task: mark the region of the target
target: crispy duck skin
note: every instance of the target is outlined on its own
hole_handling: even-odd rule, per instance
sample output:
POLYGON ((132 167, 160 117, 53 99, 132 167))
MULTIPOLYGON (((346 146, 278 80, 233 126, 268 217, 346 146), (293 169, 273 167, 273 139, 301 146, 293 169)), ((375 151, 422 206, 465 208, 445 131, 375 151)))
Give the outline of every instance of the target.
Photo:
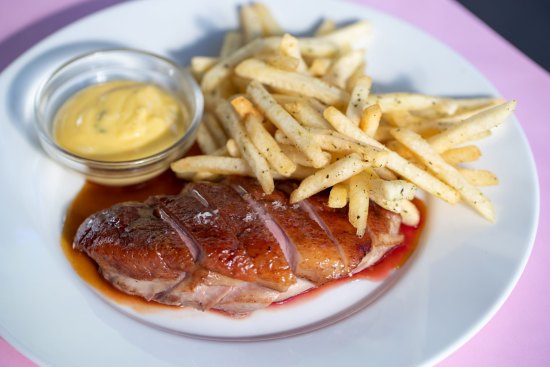
POLYGON ((257 215, 252 207, 230 186, 210 183, 198 183, 193 185, 193 189, 203 196, 210 205, 217 208, 227 224, 229 229, 234 233, 251 259, 257 272, 258 283, 280 291, 286 291, 291 284, 295 283, 295 277, 276 239, 261 220, 258 220, 257 215))
POLYGON ((218 309, 236 315, 247 314, 332 280, 352 275, 378 261, 383 255, 402 242, 403 237, 399 234, 400 217, 374 204, 370 208, 367 234, 359 239, 355 234, 355 228, 348 222, 346 209, 331 209, 326 205, 327 197, 322 193, 298 204, 289 205, 288 195, 293 183, 281 183, 272 194, 265 194, 257 182, 251 178, 231 177, 219 183, 188 183, 179 195, 152 196, 143 203, 133 202, 122 203, 93 214, 82 223, 73 242, 74 249, 84 252, 96 262, 103 277, 121 291, 165 304, 194 307, 201 310, 218 309))
MULTIPOLYGON (((334 279, 340 278, 346 274, 344 262, 339 253, 337 246, 325 231, 300 204, 289 204, 289 195, 277 189, 272 194, 265 194, 259 185, 253 179, 235 179, 234 186, 245 192, 255 201, 261 205, 265 211, 279 226, 293 245, 295 262, 296 264, 294 270, 297 276, 307 279, 317 284, 321 284, 334 279)), ((358 239, 360 243, 364 239, 358 239)))

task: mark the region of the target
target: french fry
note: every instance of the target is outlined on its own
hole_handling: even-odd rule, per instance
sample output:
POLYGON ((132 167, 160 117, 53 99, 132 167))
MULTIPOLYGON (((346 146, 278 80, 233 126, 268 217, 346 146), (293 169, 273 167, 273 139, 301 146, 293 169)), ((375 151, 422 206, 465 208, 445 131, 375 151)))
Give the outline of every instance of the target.
POLYGON ((298 72, 308 74, 308 69, 306 64, 301 55, 300 49, 298 44, 298 40, 294 37, 287 33, 282 37, 281 44, 280 49, 281 47, 281 53, 286 56, 291 57, 298 60, 298 65, 295 70, 298 72))
POLYGON ((220 97, 217 91, 215 91, 207 95, 206 93, 204 96, 204 111, 210 113, 214 110, 217 104, 220 97))
POLYGON ((348 103, 346 111, 346 115, 351 121, 357 125, 359 125, 364 108, 367 106, 368 101, 368 97, 372 83, 372 78, 365 76, 357 80, 350 95, 350 99, 348 103))
POLYGON ((212 173, 210 172, 202 171, 204 172, 196 172, 191 178, 192 182, 209 181, 215 181, 220 179, 222 175, 212 173))
POLYGON ((483 111, 440 133, 428 139, 429 143, 436 152, 443 152, 454 146, 470 141, 478 135, 483 133, 501 124, 514 110, 516 105, 516 101, 510 101, 483 111))
POLYGON ((227 154, 232 157, 235 157, 240 158, 241 156, 241 154, 238 146, 235 140, 231 138, 232 139, 228 139, 225 146, 227 151, 227 154))
POLYGON ((414 204, 414 203, 408 200, 401 200, 400 203, 401 209, 400 214, 402 218, 402 222, 406 225, 414 227, 418 226, 420 219, 420 213, 418 209, 414 204))
POLYGON ((346 82, 345 90, 349 91, 351 93, 354 87, 357 83, 357 82, 360 78, 367 77, 367 75, 365 72, 366 67, 366 63, 364 60, 359 63, 355 69, 348 78, 346 82))
POLYGON ((257 13, 252 5, 242 5, 240 12, 240 23, 244 41, 244 43, 248 43, 255 39, 259 38, 263 36, 263 31, 262 27, 261 20, 257 13))
POLYGON ((442 111, 446 114, 450 114, 456 111, 457 107, 456 105, 451 105, 444 103, 442 98, 422 94, 410 93, 402 93, 372 94, 369 97, 369 105, 377 103, 380 105, 383 113, 402 110, 411 110, 434 109, 437 111, 442 111))
POLYGON ((415 196, 416 190, 416 186, 404 180, 392 180, 390 181, 377 178, 371 178, 369 181, 369 186, 370 190, 375 191, 382 197, 383 197, 387 200, 393 201, 398 200, 412 200, 415 196))
POLYGON ((241 77, 235 74, 232 74, 227 82, 232 86, 232 94, 220 94, 223 98, 230 99, 234 96, 237 95, 241 95, 245 93, 246 89, 247 86, 250 81, 249 79, 241 77))
POLYGON ((264 127, 261 122, 261 118, 253 114, 248 114, 245 119, 245 128, 248 136, 258 150, 275 170, 282 175, 288 177, 296 170, 296 164, 284 154, 280 147, 274 139, 264 127))
POLYGON ((481 154, 480 150, 477 146, 473 145, 464 146, 455 148, 448 149, 441 154, 442 158, 448 163, 452 165, 455 165, 463 163, 471 162, 475 161, 480 158, 481 154))
POLYGON ((348 217, 350 222, 357 230, 357 237, 363 237, 367 228, 367 220, 369 208, 369 196, 368 192, 369 188, 369 177, 363 171, 349 178, 349 204, 348 217))
POLYGON ((324 110, 325 110, 327 106, 322 102, 315 98, 307 98, 307 101, 309 105, 319 113, 322 114, 324 110))
POLYGON ((286 34, 264 4, 252 3, 240 7, 240 30, 226 32, 219 57, 196 57, 192 59, 190 70, 201 85, 205 102, 203 122, 197 134, 197 142, 206 155, 187 158, 174 162, 172 168, 178 177, 193 181, 218 179, 223 175, 243 175, 257 178, 266 193, 274 190, 274 180, 295 179, 302 181, 291 195, 291 202, 300 201, 326 188, 330 188, 329 207, 342 208, 349 204, 349 219, 361 236, 366 232, 369 201, 401 215, 402 223, 412 226, 419 225, 420 213, 412 200, 418 188, 453 205, 463 199, 489 220, 494 220, 494 208, 476 187, 499 184, 497 177, 488 170, 465 168, 458 165, 479 159, 481 151, 473 142, 491 135, 491 129, 501 123, 515 109, 515 101, 505 102, 498 98, 452 98, 402 92, 375 94, 370 91, 372 81, 365 71, 364 42, 371 32, 370 22, 362 21, 338 28, 332 20, 325 20, 317 28, 313 37, 298 37, 286 34))
POLYGON ((271 12, 264 4, 259 3, 255 3, 251 5, 256 14, 260 21, 262 28, 264 36, 278 36, 283 34, 284 32, 282 28, 273 16, 271 12))
POLYGON ((224 146, 227 140, 227 137, 222 126, 219 123, 215 116, 209 112, 205 112, 203 116, 203 123, 208 130, 215 142, 218 147, 224 146))
POLYGON ((402 157, 416 164, 417 164, 417 161, 413 152, 412 152, 402 144, 396 140, 392 140, 385 143, 386 147, 400 155, 402 157))
POLYGON ((295 93, 305 96, 314 97, 325 103, 332 104, 344 104, 348 97, 348 93, 311 76, 298 73, 285 71, 274 68, 256 59, 249 59, 242 62, 235 68, 235 72, 239 75, 270 86, 286 92, 295 93))
POLYGON ((231 157, 226 157, 206 155, 198 155, 196 156, 189 156, 176 161, 171 164, 171 169, 178 174, 186 173, 207 172, 224 175, 237 175, 248 176, 250 171, 248 165, 244 159, 231 157))
POLYGON ((495 174, 487 170, 473 169, 457 168, 458 172, 470 183, 475 186, 494 186, 499 184, 499 180, 495 174))
POLYGON ((210 154, 218 149, 218 146, 207 129, 204 124, 200 124, 197 133, 197 143, 202 152, 206 154, 210 154))
POLYGON ((220 58, 223 59, 228 57, 241 47, 243 43, 243 36, 241 32, 233 31, 229 31, 225 33, 223 42, 220 53, 220 58))
POLYGON ((261 185, 264 192, 269 193, 273 192, 274 188, 273 178, 267 162, 263 156, 258 151, 254 145, 247 136, 240 122, 237 114, 231 105, 228 101, 222 100, 216 109, 216 114, 228 132, 230 136, 234 139, 238 146, 242 156, 248 164, 261 185))
POLYGON ((255 104, 272 123, 291 139, 292 143, 301 150, 313 163, 315 168, 319 168, 325 166, 328 162, 326 158, 322 153, 321 148, 315 142, 310 133, 299 124, 282 106, 277 103, 269 93, 260 83, 254 81, 249 84, 247 92, 255 104))
MULTIPOLYGON (((186 157, 172 163, 171 168, 179 178, 190 180, 197 176, 201 179, 209 179, 216 175, 234 175, 255 177, 248 164, 243 158, 239 158, 223 156, 204 155, 186 157)), ((289 178, 279 174, 275 171, 272 172, 273 177, 278 180, 291 178, 301 180, 314 174, 316 170, 306 167, 298 166, 289 178)))
POLYGON ((317 58, 327 58, 332 57, 336 55, 340 52, 340 46, 334 42, 330 40, 317 37, 300 37, 298 39, 301 53, 304 58, 314 59, 317 58))
POLYGON ((388 152, 381 148, 371 145, 353 142, 345 139, 345 138, 337 136, 337 134, 319 134, 314 137, 323 150, 342 153, 357 153, 361 158, 363 160, 373 167, 383 167, 387 164, 388 158, 388 152))
POLYGON ((320 37, 322 40, 329 41, 337 45, 341 49, 345 49, 351 47, 353 42, 359 40, 367 38, 370 34, 372 30, 372 25, 367 21, 359 21, 352 24, 340 28, 326 34, 320 37))
POLYGON ((417 125, 419 125, 422 120, 422 118, 412 114, 410 110, 393 110, 395 111, 390 111, 383 114, 383 118, 385 122, 386 122, 393 127, 411 127, 417 125))
POLYGON ((388 158, 387 168, 390 169, 425 191, 451 204, 457 203, 460 199, 460 197, 456 190, 455 190, 432 175, 421 169, 417 166, 401 157, 397 153, 391 152, 388 158))
POLYGON ((397 200, 388 200, 381 195, 380 192, 374 191, 369 189, 369 198, 381 207, 394 213, 401 214, 403 209, 402 205, 403 201, 397 200))
POLYGON ((360 159, 358 155, 352 154, 319 170, 312 175, 304 179, 297 188, 291 194, 290 199, 290 203, 295 203, 305 199, 325 189, 343 181, 358 173, 369 166, 360 159))
POLYGON ((326 75, 332 64, 333 60, 330 58, 317 58, 312 61, 309 69, 309 73, 317 77, 321 77, 325 75, 326 75))
POLYGON ((340 88, 345 89, 349 78, 353 73, 360 65, 364 59, 364 55, 363 51, 359 50, 353 50, 339 57, 331 66, 327 73, 324 75, 323 80, 340 88))
POLYGON ((317 169, 311 167, 307 167, 299 165, 297 165, 297 167, 295 171, 288 177, 283 176, 278 173, 279 172, 273 171, 272 170, 272 174, 275 180, 280 180, 291 179, 302 180, 314 174, 317 170, 317 169))
POLYGON ((336 108, 332 106, 328 106, 324 111, 323 115, 328 122, 333 126, 335 130, 344 135, 359 142, 370 145, 380 148, 384 149, 385 147, 380 143, 366 134, 356 125, 350 120, 341 112, 336 108))
POLYGON ((232 98, 230 102, 234 109, 238 114, 241 119, 243 119, 250 114, 255 116, 260 119, 263 119, 263 115, 253 104, 249 99, 242 95, 232 98))
POLYGON ((341 182, 336 184, 331 188, 328 201, 328 206, 332 208, 342 208, 346 206, 348 201, 348 184, 345 182, 341 182))
MULTIPOLYGON (((426 139, 438 134, 442 131, 440 130, 435 128, 433 129, 426 129, 422 131, 418 132, 424 139, 426 139)), ((413 130, 414 132, 414 129, 410 129, 413 130)))
POLYGON ((330 124, 326 121, 320 113, 316 110, 305 100, 298 100, 298 101, 287 103, 282 106, 299 122, 305 127, 320 128, 327 129, 325 128, 330 128, 330 124))
POLYGON ((375 136, 379 126, 380 121, 382 114, 379 104, 375 104, 367 107, 362 111, 360 120, 359 124, 359 128, 367 134, 368 136, 373 137, 375 136))
POLYGON ((200 80, 206 71, 207 71, 219 61, 218 58, 212 57, 196 56, 191 59, 191 72, 195 79, 200 80))
MULTIPOLYGON (((307 167, 314 167, 314 163, 301 151, 294 146, 289 144, 280 144, 281 149, 285 155, 289 157, 291 160, 297 164, 307 167)), ((324 152, 322 153, 326 158, 327 162, 331 160, 331 156, 329 153, 324 152)))
POLYGON ((421 120, 416 122, 413 126, 409 126, 417 132, 420 132, 426 129, 436 128, 442 131, 446 130, 456 124, 481 112, 504 102, 499 99, 492 99, 487 105, 483 105, 470 109, 464 109, 459 107, 458 111, 454 114, 448 116, 440 117, 426 116, 426 110, 412 111, 413 115, 420 118, 421 120))
POLYGON ((452 166, 447 163, 427 141, 423 139, 416 133, 406 128, 397 128, 392 131, 392 135, 399 141, 416 154, 419 159, 433 172, 444 181, 459 192, 461 196, 466 202, 480 213, 483 217, 492 222, 496 220, 493 206, 489 200, 474 186, 452 166))
POLYGON ((201 82, 201 88, 205 94, 209 94, 220 85, 220 83, 228 77, 232 71, 233 68, 243 60, 248 58, 257 53, 269 47, 271 45, 264 39, 258 39, 245 45, 235 51, 226 57, 222 58, 219 62, 208 70, 204 75, 201 82))
POLYGON ((291 56, 280 54, 282 53, 264 53, 266 54, 257 55, 257 59, 262 61, 273 67, 286 71, 297 71, 300 65, 301 60, 291 56))
MULTIPOLYGON (((373 170, 376 174, 378 176, 383 179, 388 180, 396 180, 397 178, 397 176, 390 170, 386 167, 374 167, 373 170)), ((389 159, 389 154, 388 156, 388 161, 389 159)))
MULTIPOLYGON (((354 153, 360 156, 365 162, 374 167, 379 168, 384 166, 387 162, 389 157, 388 152, 381 148, 365 144, 358 143, 354 141, 349 140, 335 132, 329 130, 323 131, 313 129, 308 130, 312 132, 312 136, 322 149, 329 152, 349 154, 350 153, 354 153)), ((292 141, 279 129, 275 134, 275 140, 281 144, 291 145, 292 141)))
MULTIPOLYGON (((406 160, 394 152, 390 152, 386 166, 392 170, 424 190, 450 203, 455 203, 459 201, 459 196, 457 192, 436 178, 406 160)), ((384 145, 365 134, 339 111, 335 108, 329 106, 325 111, 324 116, 333 126, 337 131, 345 135, 362 143, 383 149, 387 149, 384 145)))
POLYGON ((290 140, 287 140, 288 144, 279 144, 282 151, 289 159, 297 164, 308 167, 313 167, 313 164, 309 158, 301 151, 297 148, 291 144, 290 140))
POLYGON ((381 121, 373 137, 376 140, 380 142, 385 143, 393 138, 391 135, 390 130, 393 128, 385 124, 381 121))
POLYGON ((336 24, 334 20, 330 19, 323 19, 323 20, 319 25, 314 33, 315 36, 320 36, 325 35, 336 30, 336 24))
POLYGON ((227 148, 225 144, 223 144, 225 145, 219 148, 215 151, 209 154, 211 156, 227 156, 229 153, 227 148))
POLYGON ((492 107, 501 104, 506 101, 500 98, 494 98, 490 97, 488 98, 465 98, 449 99, 450 103, 456 104, 458 111, 471 110, 484 109, 488 107, 492 107))
POLYGON ((274 98, 276 102, 282 105, 289 103, 293 103, 304 99, 305 98, 297 95, 284 94, 276 93, 271 93, 272 97, 274 98))
POLYGON ((472 141, 482 140, 492 135, 492 132, 489 130, 485 130, 487 131, 483 131, 477 134, 471 135, 469 140, 472 141))

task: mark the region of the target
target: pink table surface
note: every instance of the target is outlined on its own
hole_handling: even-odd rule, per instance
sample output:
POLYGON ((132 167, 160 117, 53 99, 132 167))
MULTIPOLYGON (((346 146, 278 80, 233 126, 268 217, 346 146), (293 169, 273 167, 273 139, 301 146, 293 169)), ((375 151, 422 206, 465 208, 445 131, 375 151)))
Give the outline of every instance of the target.
MULTIPOLYGON (((516 113, 529 140, 536 160, 541 190, 541 207, 539 227, 532 255, 522 276, 511 295, 499 311, 478 334, 439 365, 444 366, 547 366, 550 362, 550 319, 546 316, 550 306, 550 299, 546 285, 550 272, 550 247, 545 245, 550 241, 550 229, 543 224, 549 224, 550 198, 550 167, 543 158, 550 153, 550 144, 546 143, 550 135, 550 124, 547 120, 550 97, 550 75, 459 4, 449 0, 355 0, 360 3, 379 9, 409 22, 433 35, 464 56, 491 81, 505 98, 519 100, 516 113)), ((27 49, 51 33, 84 16, 122 0, 51 0, 47 1, 31 0, 4 1, 0 2, 0 72, 27 49)), ((34 366, 34 364, 0 337, 0 366, 34 366)))

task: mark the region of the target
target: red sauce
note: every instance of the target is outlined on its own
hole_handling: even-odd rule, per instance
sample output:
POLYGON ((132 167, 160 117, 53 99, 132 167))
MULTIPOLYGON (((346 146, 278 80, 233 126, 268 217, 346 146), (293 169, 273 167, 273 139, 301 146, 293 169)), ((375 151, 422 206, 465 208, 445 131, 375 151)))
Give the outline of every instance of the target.
MULTIPOLYGON (((167 172, 156 178, 143 184, 124 187, 108 187, 86 182, 68 209, 64 225, 62 237, 62 248, 67 258, 78 275, 90 285, 106 297, 120 304, 129 306, 142 313, 165 309, 174 309, 174 307, 147 301, 139 297, 126 294, 116 289, 99 274, 96 263, 85 254, 72 248, 72 241, 80 224, 91 214, 120 202, 129 201, 143 201, 150 196, 160 194, 176 194, 180 192, 184 183, 171 172, 167 172)), ((415 200, 416 205, 421 211, 421 221, 418 227, 411 227, 402 225, 401 230, 405 237, 404 242, 387 254, 376 264, 353 276, 348 278, 339 279, 274 305, 273 306, 309 299, 326 289, 355 279, 381 280, 388 276, 393 270, 402 266, 418 246, 418 240, 425 222, 425 206, 420 200, 415 200)))
POLYGON ((150 196, 158 194, 177 194, 182 190, 183 182, 170 172, 166 172, 158 177, 142 184, 124 187, 107 187, 90 182, 86 182, 70 206, 67 212, 62 235, 62 248, 67 258, 78 275, 91 286, 109 299, 121 304, 133 307, 136 311, 145 312, 154 311, 158 309, 173 309, 172 306, 163 305, 153 302, 149 302, 139 297, 126 294, 116 289, 100 275, 96 263, 85 254, 72 248, 72 241, 80 224, 90 215, 98 211, 109 207, 117 203, 127 201, 143 201, 150 196))
POLYGON ((351 278, 364 278, 372 280, 381 280, 385 278, 394 270, 403 265, 417 248, 422 230, 425 224, 426 215, 426 209, 424 203, 418 199, 414 199, 414 203, 420 212, 420 223, 415 227, 405 225, 401 225, 400 231, 404 236, 404 240, 401 245, 393 249, 374 265, 355 275, 351 278))
POLYGON ((306 301, 317 296, 321 292, 344 283, 358 279, 366 279, 376 281, 381 281, 391 274, 395 270, 404 265, 409 258, 414 252, 418 246, 420 236, 424 227, 426 216, 425 217, 426 209, 424 203, 418 199, 414 199, 414 203, 420 212, 420 221, 416 228, 402 224, 400 230, 404 237, 403 243, 386 253, 383 258, 373 265, 350 277, 338 279, 330 282, 320 287, 313 288, 305 292, 280 302, 274 303, 269 307, 276 307, 280 305, 285 305, 290 302, 294 303, 299 302, 306 301))

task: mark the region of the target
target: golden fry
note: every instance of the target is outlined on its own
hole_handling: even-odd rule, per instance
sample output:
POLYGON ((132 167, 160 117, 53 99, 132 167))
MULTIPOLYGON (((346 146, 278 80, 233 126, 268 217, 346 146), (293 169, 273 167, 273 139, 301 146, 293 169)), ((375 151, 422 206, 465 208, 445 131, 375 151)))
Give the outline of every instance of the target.
POLYGON ((363 109, 360 120, 359 124, 359 128, 367 134, 368 136, 373 137, 375 136, 379 126, 382 113, 379 104, 375 104, 367 107, 363 109))
POLYGON ((295 72, 291 72, 277 69, 255 59, 249 59, 242 62, 235 68, 235 72, 239 75, 292 94, 298 93, 305 96, 314 97, 328 104, 344 104, 347 100, 348 96, 347 92, 311 76, 295 72))
POLYGON ((263 156, 258 151, 254 145, 247 136, 236 112, 228 101, 221 100, 215 112, 219 119, 224 125, 230 136, 234 139, 238 146, 242 156, 248 164, 261 185, 264 192, 269 193, 273 192, 274 188, 273 178, 267 162, 263 156))
POLYGON ((372 79, 367 76, 363 76, 357 80, 350 95, 350 99, 348 103, 346 111, 346 115, 354 124, 359 125, 363 112, 363 111, 368 104, 368 98, 370 91, 372 83, 372 79))
POLYGON ((224 146, 227 140, 227 137, 225 133, 223 128, 217 120, 215 116, 208 112, 205 112, 203 116, 203 123, 208 130, 215 142, 218 147, 224 146))
POLYGON ((369 166, 359 158, 359 156, 352 154, 333 163, 319 170, 312 175, 304 179, 300 184, 297 189, 292 192, 290 198, 290 203, 295 203, 307 198, 327 188, 344 181, 369 166))
POLYGON ((314 140, 310 133, 299 124, 282 106, 277 103, 269 93, 260 83, 254 81, 249 84, 247 92, 256 105, 271 122, 281 130, 287 136, 291 139, 292 143, 302 151, 313 163, 315 168, 319 168, 325 166, 328 162, 325 155, 323 155, 320 147, 314 140))
POLYGON ((349 206, 348 217, 350 222, 357 230, 357 236, 360 237, 364 235, 367 228, 367 220, 369 208, 369 176, 363 172, 361 172, 349 178, 349 206))
POLYGON ((364 52, 360 50, 353 50, 339 57, 331 66, 327 73, 324 75, 323 80, 342 89, 346 89, 347 82, 355 70, 360 66, 364 59, 364 52))
POLYGON ((256 14, 260 21, 262 28, 264 36, 278 36, 283 34, 284 32, 282 28, 273 16, 271 12, 264 4, 260 3, 255 3, 251 5, 256 14))
POLYGON ((245 120, 245 128, 248 136, 258 150, 275 170, 284 176, 290 176, 296 169, 296 164, 287 156, 283 152, 275 140, 264 127, 261 122, 261 118, 253 114, 249 114, 245 120))
POLYGON ((499 180, 495 174, 487 170, 473 169, 458 168, 458 170, 463 177, 470 183, 475 186, 494 186, 499 184, 499 180))
POLYGON ((197 143, 202 152, 206 154, 210 154, 218 149, 218 147, 215 141, 212 136, 207 129, 204 124, 200 124, 197 133, 197 143))
POLYGON ((489 200, 474 186, 467 181, 455 168, 447 163, 428 142, 413 131, 403 128, 399 128, 391 131, 395 138, 416 154, 419 159, 433 172, 440 178, 452 187, 458 191, 464 200, 474 208, 484 217, 491 222, 495 222, 495 215, 493 206, 489 200))
POLYGON ((348 201, 348 185, 345 181, 334 185, 331 189, 329 196, 328 202, 328 206, 332 208, 342 208, 346 206, 348 201))
POLYGON ((449 149, 440 154, 446 162, 452 165, 456 165, 462 163, 473 162, 480 158, 481 154, 480 150, 477 146, 470 145, 454 148, 449 149))
POLYGON ((514 111, 516 105, 516 101, 510 101, 483 111, 440 133, 428 139, 428 141, 435 151, 440 153, 454 146, 465 143, 499 125, 514 111))

